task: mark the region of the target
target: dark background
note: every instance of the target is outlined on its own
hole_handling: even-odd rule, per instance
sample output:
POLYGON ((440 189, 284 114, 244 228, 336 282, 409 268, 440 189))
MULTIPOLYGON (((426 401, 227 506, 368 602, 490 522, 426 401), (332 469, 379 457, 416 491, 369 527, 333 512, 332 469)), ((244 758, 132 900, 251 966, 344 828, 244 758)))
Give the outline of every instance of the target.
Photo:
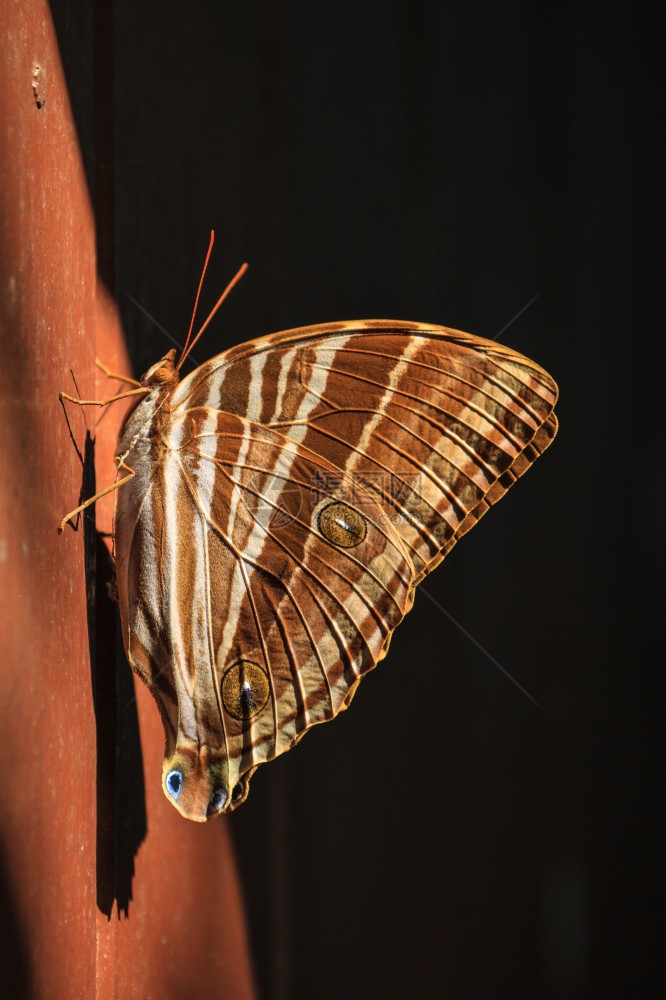
POLYGON ((131 295, 177 339, 183 340, 210 228, 218 239, 203 298, 211 304, 243 259, 252 265, 197 350, 199 360, 243 340, 282 328, 332 320, 373 317, 430 321, 493 337, 539 294, 501 338, 551 371, 561 386, 560 433, 552 448, 423 585, 446 615, 421 592, 380 668, 362 686, 350 711, 255 776, 248 802, 230 819, 243 878, 257 976, 263 1000, 357 998, 602 998, 659 996, 663 928, 654 853, 659 831, 658 693, 663 672, 657 592, 663 560, 662 313, 657 304, 663 261, 663 165, 656 162, 664 127, 659 105, 665 17, 639 4, 404 2, 117 2, 53 6, 98 221, 100 271, 118 297, 137 374, 148 368, 170 345, 127 296, 131 295), (82 64, 75 40, 85 30, 97 40, 93 66, 82 64), (503 672, 454 624, 455 620, 503 666, 503 672))

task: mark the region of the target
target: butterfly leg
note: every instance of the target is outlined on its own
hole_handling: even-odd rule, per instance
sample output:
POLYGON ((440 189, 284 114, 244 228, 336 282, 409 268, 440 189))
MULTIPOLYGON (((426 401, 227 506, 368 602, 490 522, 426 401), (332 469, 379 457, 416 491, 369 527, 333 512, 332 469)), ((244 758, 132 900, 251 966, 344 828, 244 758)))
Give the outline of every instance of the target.
POLYGON ((148 387, 142 386, 138 387, 116 395, 100 400, 83 400, 72 396, 64 392, 59 392, 59 399, 66 400, 81 405, 93 405, 101 407, 118 400, 141 394, 146 395, 152 390, 148 387))
POLYGON ((128 474, 121 479, 115 482, 103 490, 97 493, 66 515, 59 524, 58 531, 59 534, 63 532, 65 524, 78 514, 104 496, 116 490, 131 480, 136 473, 121 459, 118 468, 126 470, 128 474))
MULTIPOLYGON (((115 401, 140 394, 145 395, 151 391, 148 387, 142 386, 133 379, 128 379, 123 376, 113 376, 134 384, 135 388, 102 400, 83 400, 63 392, 59 392, 59 398, 82 406, 87 405, 104 406, 115 401)), ((129 475, 118 481, 92 497, 67 514, 62 520, 58 528, 58 533, 62 533, 66 523, 79 513, 105 495, 113 491, 131 479, 135 473, 121 460, 119 466, 124 468, 128 471, 129 475)), ((109 370, 100 362, 96 362, 106 374, 111 375, 109 370)))
POLYGON ((103 362, 96 358, 95 361, 96 366, 108 377, 139 387, 141 386, 141 382, 122 374, 112 372, 103 362))

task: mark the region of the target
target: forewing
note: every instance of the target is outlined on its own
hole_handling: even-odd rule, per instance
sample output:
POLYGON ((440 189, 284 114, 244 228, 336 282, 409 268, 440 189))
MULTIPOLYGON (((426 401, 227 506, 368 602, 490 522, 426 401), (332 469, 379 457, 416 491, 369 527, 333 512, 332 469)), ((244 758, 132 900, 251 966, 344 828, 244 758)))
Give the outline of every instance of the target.
POLYGON ((553 411, 558 391, 553 379, 533 362, 501 345, 451 329, 388 321, 358 321, 288 331, 239 346, 201 366, 179 386, 174 400, 181 406, 208 405, 243 415, 272 428, 333 464, 332 481, 340 474, 374 496, 403 540, 419 580, 436 565, 458 540, 550 444, 558 425, 553 411))

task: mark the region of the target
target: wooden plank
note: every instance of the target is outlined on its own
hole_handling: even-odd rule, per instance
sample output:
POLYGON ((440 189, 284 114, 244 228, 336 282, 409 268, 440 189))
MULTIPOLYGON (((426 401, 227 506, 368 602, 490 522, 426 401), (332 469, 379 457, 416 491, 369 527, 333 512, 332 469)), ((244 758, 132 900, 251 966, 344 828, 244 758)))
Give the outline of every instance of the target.
MULTIPOLYGON (((0 34, 5 54, 0 80, 0 178, 2 206, 0 277, 0 441, 4 474, 0 502, 0 583, 3 644, 0 662, 0 725, 7 752, 3 787, 5 806, 0 814, 0 907, 3 983, 15 997, 177 997, 186 992, 250 999, 253 993, 242 906, 227 827, 222 820, 200 827, 182 820, 165 799, 160 787, 163 736, 156 708, 142 686, 135 703, 131 676, 121 658, 116 666, 115 611, 100 584, 108 573, 106 550, 98 544, 90 516, 60 538, 55 531, 60 518, 83 491, 94 489, 93 456, 99 485, 114 480, 113 450, 123 406, 101 413, 58 404, 58 390, 72 391, 71 367, 83 396, 109 392, 103 375, 96 380, 95 353, 117 370, 128 367, 113 296, 97 272, 95 225, 57 43, 47 3, 10 0, 0 10, 0 34)), ((112 503, 98 504, 98 526, 110 530, 112 503)), ((114 209, 103 184, 100 214, 114 209)), ((90 53, 90 38, 81 39, 81 57, 90 53)))
MULTIPOLYGON (((21 962, 16 971, 18 995, 78 997, 89 994, 95 971, 95 726, 92 710, 82 530, 59 539, 56 531, 60 510, 79 495, 83 473, 58 400, 58 389, 72 385, 68 369, 75 364, 81 392, 94 391, 94 225, 58 53, 46 4, 2 4, 2 48, 5 55, 0 84, 0 165, 2 302, 0 348, 0 441, 4 482, 0 502, 0 589, 2 593, 3 654, 0 667, 0 729, 10 751, 0 823, 8 889, 21 940, 21 962)), ((72 422, 79 442, 84 441, 79 419, 72 422)))

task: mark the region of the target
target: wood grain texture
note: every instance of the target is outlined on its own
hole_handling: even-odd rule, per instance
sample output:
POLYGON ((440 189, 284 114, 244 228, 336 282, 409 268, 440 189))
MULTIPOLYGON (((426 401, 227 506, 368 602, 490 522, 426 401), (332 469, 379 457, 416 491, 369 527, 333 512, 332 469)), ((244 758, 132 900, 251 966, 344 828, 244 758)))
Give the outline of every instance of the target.
MULTIPOLYGON (((82 393, 95 396, 95 353, 119 370, 128 366, 114 301, 97 271, 95 224, 48 4, 8 2, 0 8, 0 203, 0 443, 4 473, 0 499, 0 573, 2 648, 0 659, 0 726, 8 751, 3 772, 4 807, 0 813, 0 952, 3 996, 46 1000, 54 997, 131 998, 221 995, 247 1000, 253 995, 242 906, 228 832, 223 824, 208 831, 181 822, 157 788, 131 805, 147 823, 142 844, 123 854, 123 831, 118 809, 119 775, 104 767, 107 756, 121 768, 128 755, 126 745, 103 741, 115 715, 115 623, 102 632, 95 601, 95 529, 90 511, 77 531, 55 532, 64 499, 91 488, 93 436, 98 482, 112 482, 117 425, 111 412, 98 426, 74 406, 65 414, 58 402, 58 390, 72 390, 71 368, 82 393), (176 900, 168 874, 178 864, 188 887, 176 900), (120 914, 115 911, 123 865, 129 869, 120 914), (35 77, 39 85, 39 104, 32 89, 35 77), (85 478, 76 447, 86 459, 85 478)), ((163 742, 161 727, 142 685, 138 685, 138 718, 145 765, 159 767, 163 742)), ((83 34, 72 41, 78 53, 89 53, 91 39, 83 34)), ((141 787, 141 750, 132 778, 141 787)))

